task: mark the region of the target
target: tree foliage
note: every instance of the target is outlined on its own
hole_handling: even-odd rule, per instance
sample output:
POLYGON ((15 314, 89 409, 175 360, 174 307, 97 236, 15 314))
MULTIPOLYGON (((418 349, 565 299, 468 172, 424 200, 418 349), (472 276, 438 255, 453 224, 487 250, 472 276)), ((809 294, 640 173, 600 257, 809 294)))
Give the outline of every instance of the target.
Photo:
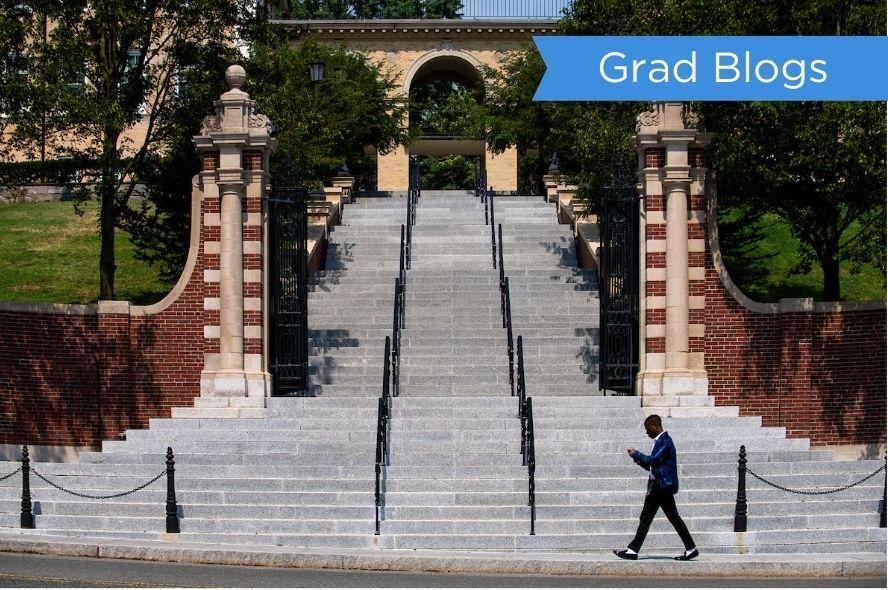
POLYGON ((493 152, 501 152, 514 145, 523 156, 519 183, 529 190, 540 193, 543 189, 542 177, 548 172, 553 156, 557 153, 561 171, 573 177, 581 187, 581 195, 586 196, 594 186, 631 180, 635 157, 629 141, 634 125, 634 117, 640 107, 630 103, 533 102, 533 96, 546 69, 538 52, 533 47, 506 56, 499 69, 484 67, 487 82, 484 112, 484 137, 493 152))
POLYGON ((374 19, 400 19, 423 18, 454 19, 460 17, 463 6, 461 0, 293 0, 283 0, 273 7, 276 16, 289 19, 374 19))
MULTIPOLYGON (((743 246, 754 242, 757 225, 765 213, 776 213, 789 224, 800 243, 800 272, 816 262, 824 270, 824 300, 840 299, 839 268, 843 261, 850 262, 852 272, 862 262, 873 262, 885 269, 885 103, 703 103, 694 106, 703 114, 708 130, 717 133, 710 166, 717 172, 721 204, 739 214, 731 227, 723 228, 722 237, 743 246)), ((575 0, 559 25, 559 32, 574 35, 885 35, 885 3, 872 0, 788 0, 784 2, 749 2, 745 0, 575 0)), ((628 142, 633 116, 644 108, 639 103, 533 104, 532 97, 544 68, 537 52, 531 49, 508 58, 501 72, 488 72, 487 140, 499 151, 509 145, 536 149, 533 178, 544 172, 547 153, 557 150, 564 168, 589 188, 601 184, 616 161, 619 177, 635 166, 628 142)))
POLYGON ((99 267, 100 299, 114 298, 114 231, 127 216, 129 201, 138 183, 137 171, 159 155, 177 131, 171 114, 176 104, 176 88, 179 74, 193 64, 196 54, 232 46, 238 17, 251 3, 237 0, 43 0, 17 3, 25 10, 21 20, 25 33, 22 51, 28 58, 26 74, 18 77, 7 96, 24 96, 26 100, 9 114, 8 152, 15 150, 30 158, 68 156, 98 161, 94 192, 101 203, 99 210, 99 230, 102 238, 99 267))
POLYGON ((350 169, 364 185, 373 185, 374 159, 376 149, 384 153, 407 141, 407 131, 402 124, 407 111, 403 100, 397 97, 393 78, 361 54, 317 44, 309 39, 293 46, 282 39, 267 45, 256 46, 247 64, 248 80, 245 88, 277 125, 279 146, 272 171, 287 174, 280 166, 285 157, 292 169, 298 172, 298 181, 307 187, 319 187, 346 161, 350 169), (309 80, 309 63, 318 57, 327 64, 324 79, 317 84, 309 80))

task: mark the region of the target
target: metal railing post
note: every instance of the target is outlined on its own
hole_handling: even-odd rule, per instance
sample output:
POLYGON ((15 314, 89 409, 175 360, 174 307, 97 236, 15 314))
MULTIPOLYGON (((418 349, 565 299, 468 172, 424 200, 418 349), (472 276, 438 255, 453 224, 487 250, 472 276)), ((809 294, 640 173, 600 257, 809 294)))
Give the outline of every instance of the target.
POLYGON ((492 190, 489 195, 490 207, 490 218, 491 240, 493 268, 497 269, 497 242, 495 228, 495 221, 494 202, 492 190))
POLYGON ((532 397, 526 399, 527 433, 527 453, 528 457, 527 461, 528 471, 528 502, 530 507, 531 517, 531 522, 530 535, 535 535, 535 520, 536 516, 535 495, 535 444, 532 397))
POLYGON ((738 467, 738 484, 734 520, 734 532, 746 532, 747 528, 747 509, 746 486, 746 462, 747 464, 745 445, 741 445, 739 454, 738 467))
POLYGON ((507 349, 509 368, 510 392, 513 397, 515 394, 515 381, 514 358, 514 350, 513 331, 511 315, 510 294, 509 279, 507 276, 504 280, 505 305, 507 322, 506 326, 507 334, 507 349))
MULTIPOLYGON (((399 368, 400 338, 401 316, 399 301, 401 294, 401 286, 400 279, 396 279, 395 285, 393 317, 391 341, 391 354, 390 358, 391 364, 392 395, 399 396, 399 368)), ((387 362, 389 358, 389 345, 387 336, 386 356, 387 362)))
POLYGON ((166 533, 180 533, 180 527, 175 489, 174 474, 174 467, 175 463, 172 448, 168 447, 166 455, 166 473, 167 487, 166 510, 166 533))
POLYGON ((22 483, 20 527, 24 529, 34 529, 35 527, 30 490, 30 482, 29 478, 30 472, 30 462, 28 449, 27 445, 23 445, 21 459, 22 483))
POLYGON ((526 419, 526 406, 523 359, 523 337, 519 335, 517 341, 517 386, 518 394, 519 416, 521 424, 521 445, 522 465, 526 467, 527 463, 526 428, 527 424, 526 419))

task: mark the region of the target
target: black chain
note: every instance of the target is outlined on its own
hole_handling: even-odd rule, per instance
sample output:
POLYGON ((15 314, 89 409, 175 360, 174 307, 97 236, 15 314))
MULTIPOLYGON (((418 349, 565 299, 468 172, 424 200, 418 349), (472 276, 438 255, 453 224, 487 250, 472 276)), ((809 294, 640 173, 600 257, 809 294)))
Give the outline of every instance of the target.
POLYGON ((72 491, 64 488, 46 478, 31 467, 30 471, 39 478, 51 486, 61 491, 80 497, 90 499, 111 499, 126 496, 141 490, 154 483, 166 474, 166 469, 149 481, 142 485, 128 491, 110 495, 90 495, 72 491))
POLYGON ((746 467, 746 472, 766 484, 780 490, 792 493, 806 495, 825 495, 840 492, 849 489, 862 483, 870 479, 887 468, 883 465, 871 474, 858 481, 836 489, 817 491, 812 491, 796 490, 784 487, 769 481, 763 478, 750 470, 746 467))
POLYGON ((0 482, 1 482, 15 475, 21 471, 21 467, 20 467, 14 471, 6 476, 0 477, 0 482))

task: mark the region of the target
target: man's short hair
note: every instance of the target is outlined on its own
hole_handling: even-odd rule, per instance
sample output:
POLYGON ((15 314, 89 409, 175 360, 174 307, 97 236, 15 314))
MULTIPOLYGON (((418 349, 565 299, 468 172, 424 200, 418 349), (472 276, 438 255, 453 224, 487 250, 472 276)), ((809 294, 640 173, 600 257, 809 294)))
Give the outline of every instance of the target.
POLYGON ((652 424, 662 429, 662 422, 660 416, 655 414, 652 414, 647 417, 644 422, 645 425, 652 424))

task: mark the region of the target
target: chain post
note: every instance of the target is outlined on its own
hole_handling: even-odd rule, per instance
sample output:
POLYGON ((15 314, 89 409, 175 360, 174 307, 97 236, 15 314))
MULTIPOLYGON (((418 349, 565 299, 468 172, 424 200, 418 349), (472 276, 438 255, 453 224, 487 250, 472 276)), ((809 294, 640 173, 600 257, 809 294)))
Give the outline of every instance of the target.
POLYGON ((734 532, 746 532, 747 528, 747 509, 746 486, 746 465, 747 463, 745 445, 741 445, 739 454, 738 467, 738 484, 734 520, 734 532))
POLYGON ((30 492, 30 482, 29 478, 30 472, 30 462, 28 449, 27 445, 23 445, 22 450, 21 462, 22 480, 21 511, 20 527, 24 529, 34 529, 35 527, 32 503, 30 492))
POLYGON ((888 502, 888 458, 886 458, 886 473, 884 481, 883 490, 883 497, 881 505, 880 518, 880 528, 886 528, 886 511, 888 511, 888 508, 886 508, 886 502, 888 502))
POLYGON ((166 455, 167 496, 166 501, 166 533, 179 533, 180 529, 178 513, 178 508, 176 499, 174 479, 174 455, 171 447, 168 447, 166 455))

